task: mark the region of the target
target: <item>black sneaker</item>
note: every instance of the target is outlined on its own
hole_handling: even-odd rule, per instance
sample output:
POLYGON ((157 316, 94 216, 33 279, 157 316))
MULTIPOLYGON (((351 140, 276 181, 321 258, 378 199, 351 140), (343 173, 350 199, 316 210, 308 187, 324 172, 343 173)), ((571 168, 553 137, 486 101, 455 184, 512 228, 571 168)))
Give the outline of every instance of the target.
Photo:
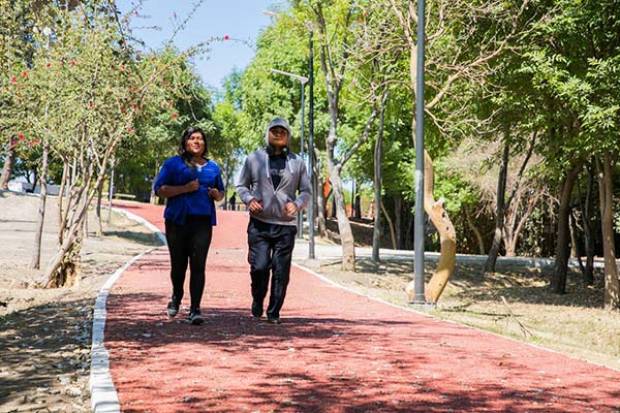
POLYGON ((281 322, 280 318, 274 317, 269 317, 267 320, 268 323, 275 324, 281 324, 281 322))
POLYGON ((258 301, 253 301, 251 310, 253 318, 261 318, 263 314, 263 309, 261 303, 257 302, 258 301))
POLYGON ((199 325, 203 323, 204 322, 204 318, 202 317, 200 309, 193 309, 195 310, 191 310, 188 319, 189 322, 194 325, 199 325))
POLYGON ((181 303, 179 303, 173 299, 168 303, 167 308, 167 313, 170 318, 172 318, 176 316, 179 310, 180 304, 181 303))

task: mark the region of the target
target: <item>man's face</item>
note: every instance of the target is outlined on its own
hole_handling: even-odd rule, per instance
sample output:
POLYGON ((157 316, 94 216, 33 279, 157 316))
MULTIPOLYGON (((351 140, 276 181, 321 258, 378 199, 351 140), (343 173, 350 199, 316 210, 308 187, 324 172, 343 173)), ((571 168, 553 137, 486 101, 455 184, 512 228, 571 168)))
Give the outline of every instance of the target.
POLYGON ((275 126, 269 130, 269 144, 274 147, 283 148, 288 145, 288 131, 284 128, 280 126, 275 126))

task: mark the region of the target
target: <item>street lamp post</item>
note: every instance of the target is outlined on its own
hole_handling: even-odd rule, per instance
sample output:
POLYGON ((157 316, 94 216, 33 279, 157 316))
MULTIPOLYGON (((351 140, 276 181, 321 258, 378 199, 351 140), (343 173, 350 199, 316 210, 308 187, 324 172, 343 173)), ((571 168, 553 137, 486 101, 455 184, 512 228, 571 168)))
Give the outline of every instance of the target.
MULTIPOLYGON (((301 88, 301 116, 300 139, 300 155, 303 159, 305 158, 304 147, 304 132, 305 110, 305 84, 310 80, 306 77, 298 75, 284 71, 276 69, 270 69, 274 73, 284 75, 289 77, 300 82, 301 88)), ((297 238, 303 238, 303 211, 297 215, 297 238)))
POLYGON ((415 262, 414 274, 415 278, 414 285, 414 304, 425 304, 424 284, 425 280, 424 267, 424 64, 425 42, 425 0, 418 0, 417 54, 416 83, 416 143, 415 147, 416 151, 415 188, 416 193, 415 216, 414 234, 415 262))
POLYGON ((309 142, 308 149, 309 159, 308 172, 312 195, 308 212, 309 234, 309 259, 315 259, 314 229, 314 213, 316 198, 316 188, 314 174, 314 100, 314 69, 313 38, 313 31, 310 31, 309 44, 309 129, 309 142))

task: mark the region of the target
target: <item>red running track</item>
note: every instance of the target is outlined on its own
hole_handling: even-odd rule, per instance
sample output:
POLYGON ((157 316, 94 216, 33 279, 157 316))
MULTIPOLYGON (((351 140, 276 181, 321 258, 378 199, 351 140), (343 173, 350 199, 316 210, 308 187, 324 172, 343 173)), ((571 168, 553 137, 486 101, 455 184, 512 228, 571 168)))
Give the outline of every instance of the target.
MULTIPOLYGON (((206 321, 201 327, 181 322, 184 312, 171 321, 164 314, 170 291, 168 256, 165 247, 145 256, 126 271, 115 286, 109 299, 105 343, 110 352, 111 372, 124 412, 457 412, 620 412, 620 372, 608 369, 459 325, 440 321, 383 304, 337 288, 297 268, 293 269, 289 291, 282 315, 284 324, 273 325, 251 319, 249 309, 251 304, 246 243, 247 216, 243 213, 220 211, 207 266, 207 282, 203 305, 206 321)), ((145 204, 124 204, 125 208, 162 227, 162 208, 145 204)))

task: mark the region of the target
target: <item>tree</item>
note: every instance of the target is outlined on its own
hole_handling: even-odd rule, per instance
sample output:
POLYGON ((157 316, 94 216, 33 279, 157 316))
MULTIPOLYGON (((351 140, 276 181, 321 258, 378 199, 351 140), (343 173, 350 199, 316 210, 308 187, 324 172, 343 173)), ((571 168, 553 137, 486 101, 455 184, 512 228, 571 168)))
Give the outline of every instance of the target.
POLYGON ((334 199, 338 224, 340 241, 342 248, 342 269, 350 271, 355 271, 355 250, 353 233, 346 212, 343 194, 342 175, 344 166, 355 153, 361 144, 366 141, 370 130, 370 126, 377 114, 377 107, 373 110, 367 122, 362 135, 358 141, 339 157, 336 151, 341 140, 339 136, 339 125, 341 114, 340 101, 348 67, 348 60, 355 41, 355 28, 353 24, 361 10, 353 2, 346 0, 336 0, 331 2, 309 1, 307 5, 297 1, 298 7, 308 7, 312 17, 312 23, 316 28, 321 68, 324 78, 327 97, 329 120, 329 128, 325 141, 327 166, 334 199))
POLYGON ((549 109, 547 118, 548 132, 544 141, 546 161, 550 169, 560 176, 563 182, 560 209, 562 213, 558 229, 557 265, 552 287, 555 292, 564 294, 566 278, 565 271, 568 254, 568 214, 572 182, 583 164, 593 156, 598 167, 599 177, 599 196, 605 260, 605 288, 604 301, 607 308, 617 310, 620 306, 618 271, 615 261, 615 246, 613 242, 613 221, 610 209, 613 198, 613 169, 619 152, 617 142, 619 99, 619 80, 616 71, 618 61, 616 40, 613 35, 618 24, 617 3, 613 1, 594 2, 588 1, 558 0, 550 6, 542 4, 538 7, 550 7, 549 17, 539 25, 531 38, 531 47, 523 62, 523 69, 532 75, 532 91, 543 96, 549 109))
POLYGON ((17 135, 24 132, 19 128, 23 113, 16 104, 15 99, 20 93, 20 84, 32 59, 33 48, 31 35, 33 26, 33 10, 30 6, 30 2, 21 0, 17 1, 0 0, 0 8, 2 12, 0 18, 0 64, 0 146, 4 151, 4 159, 2 171, 0 175, 0 189, 7 189, 15 164, 17 135))
POLYGON ((134 126, 139 117, 153 112, 165 90, 171 88, 164 78, 170 69, 186 59, 185 54, 173 59, 160 58, 156 55, 147 55, 138 60, 127 47, 114 19, 110 18, 110 10, 103 7, 86 7, 75 11, 54 9, 53 41, 36 34, 34 38, 42 52, 35 55, 32 69, 23 76, 20 100, 30 111, 25 123, 62 164, 61 193, 59 199, 60 227, 58 237, 59 248, 45 270, 42 284, 49 287, 69 285, 75 280, 86 213, 103 181, 108 167, 120 143, 135 136, 134 126))

